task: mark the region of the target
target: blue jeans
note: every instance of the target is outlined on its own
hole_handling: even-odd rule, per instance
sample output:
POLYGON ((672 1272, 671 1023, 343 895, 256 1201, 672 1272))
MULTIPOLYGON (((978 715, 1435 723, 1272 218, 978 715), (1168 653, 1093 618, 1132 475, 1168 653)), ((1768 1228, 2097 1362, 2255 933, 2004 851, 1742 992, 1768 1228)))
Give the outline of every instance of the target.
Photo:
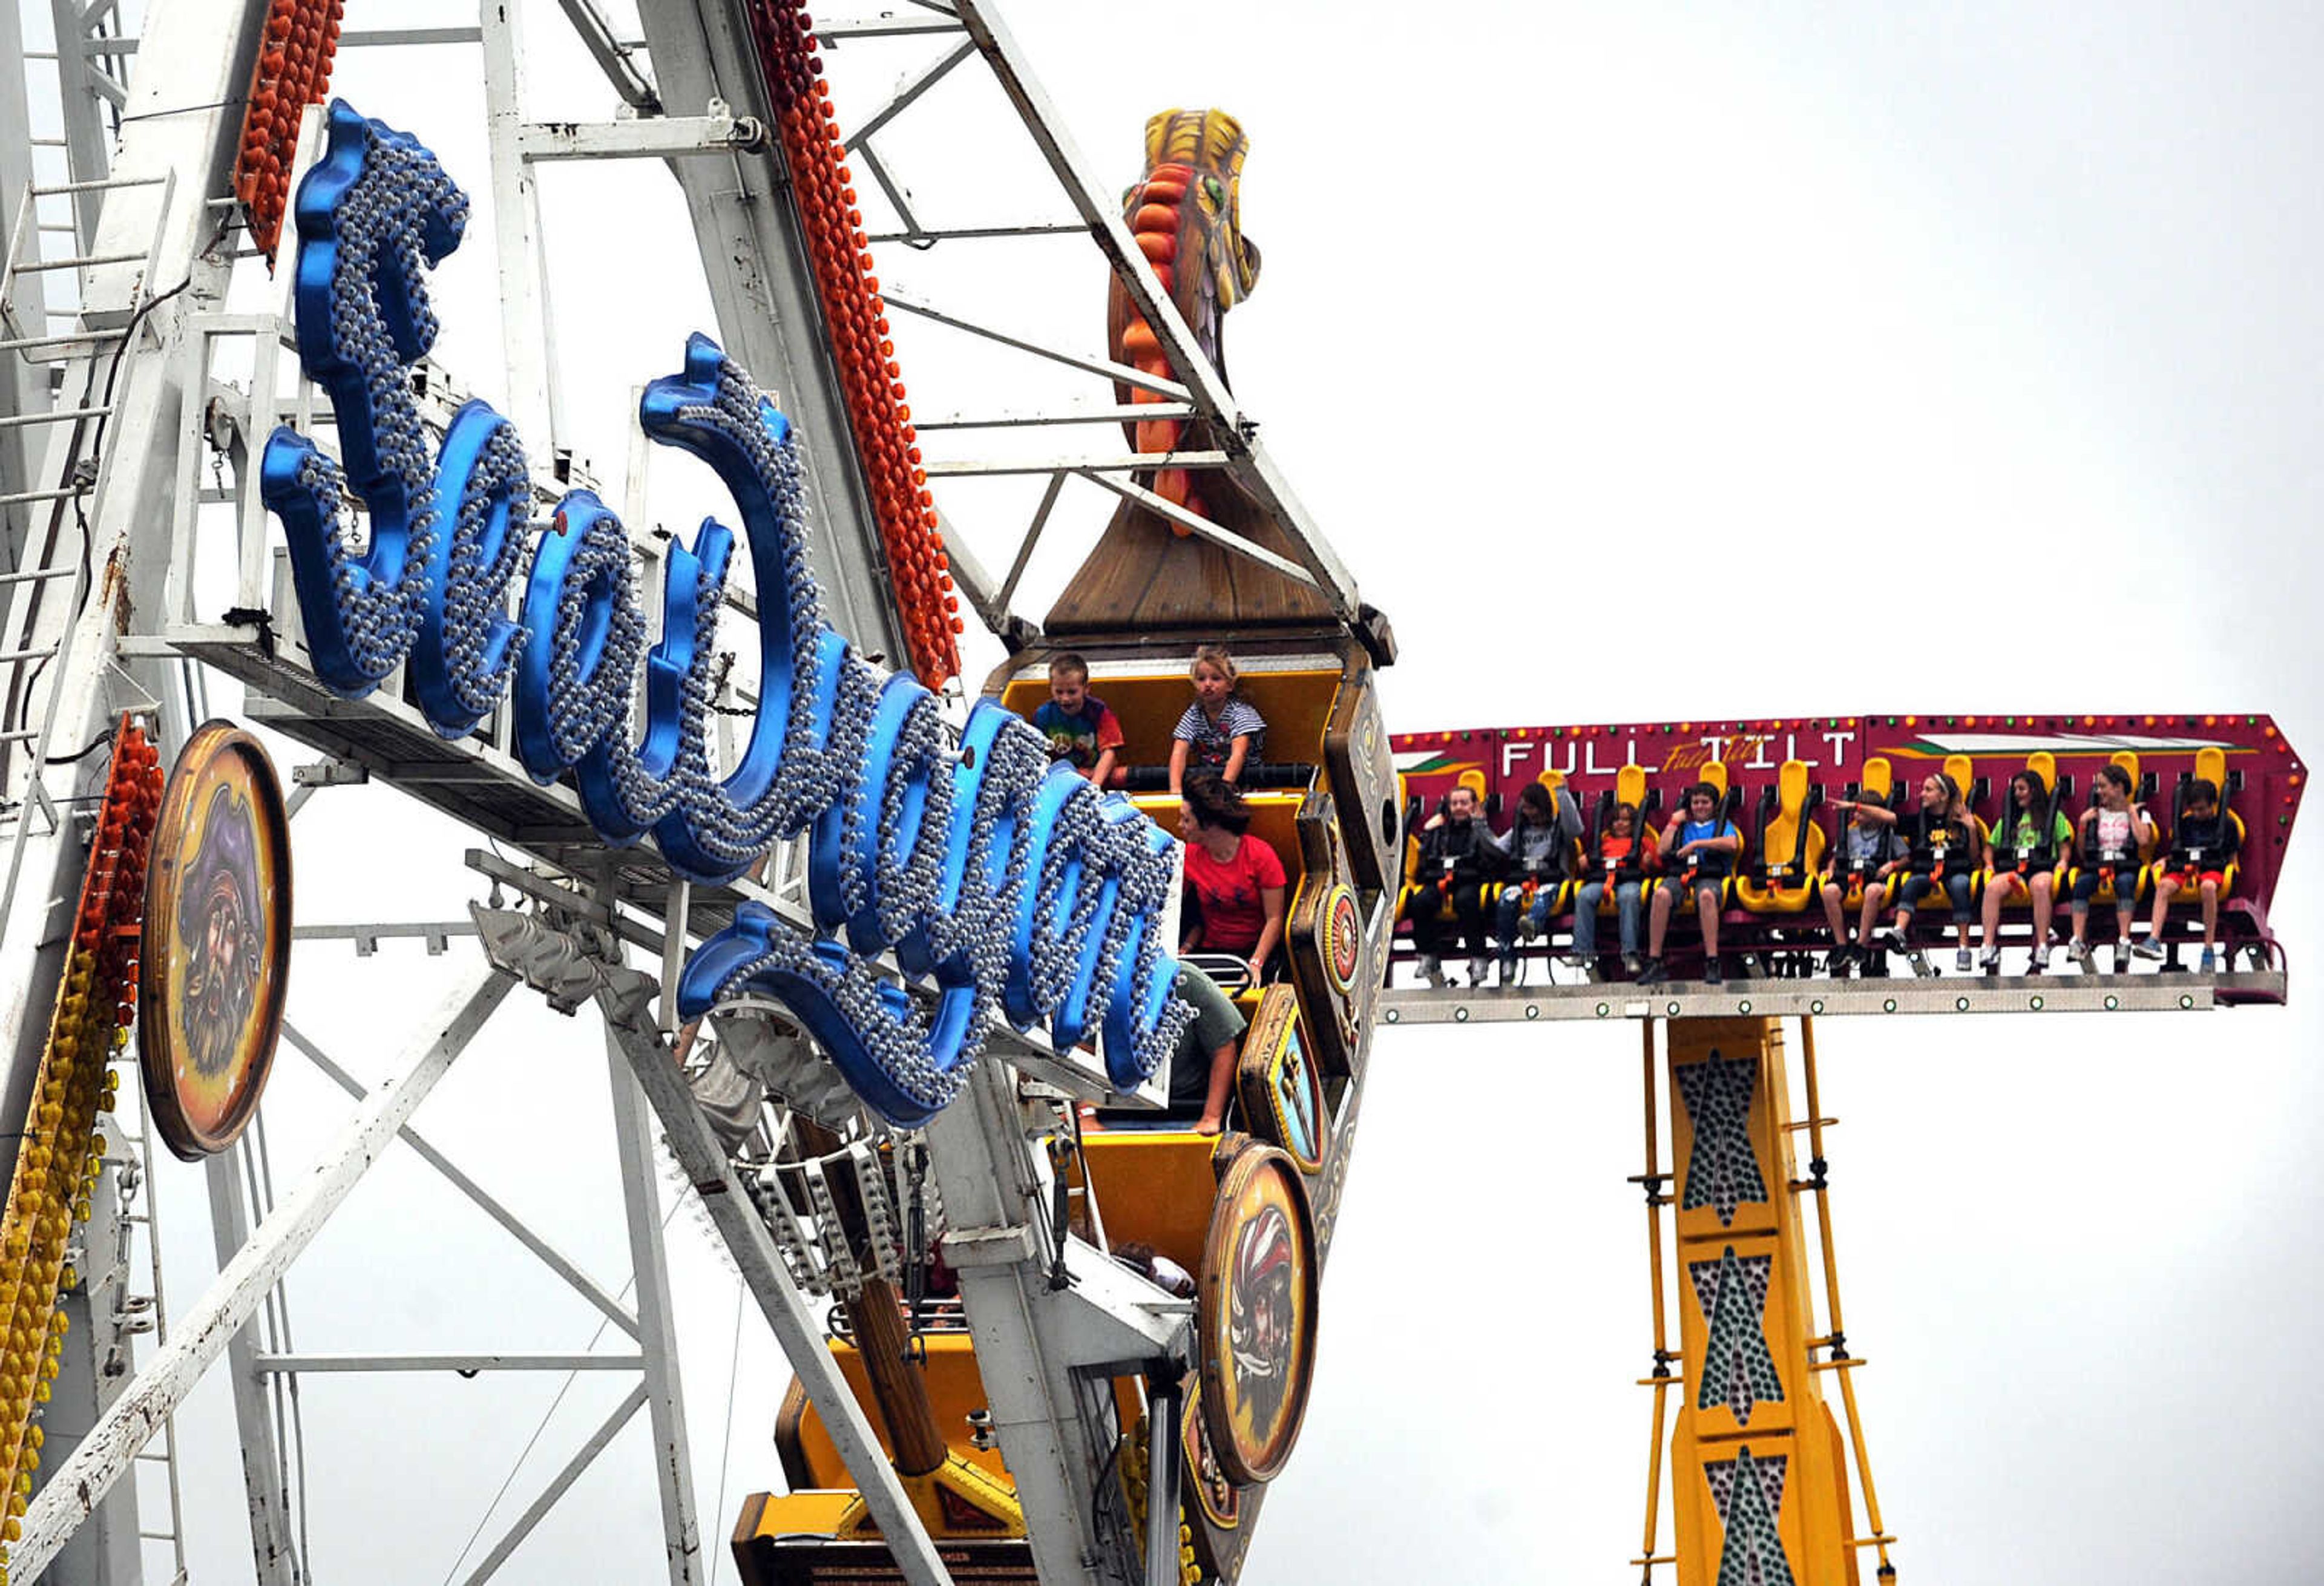
MULTIPOLYGON (((1965 872, 1956 872, 1941 878, 1941 884, 1950 899, 1953 922, 1966 923, 1971 917, 1971 878, 1965 872)), ((1916 874, 1904 883, 1899 899, 1899 907, 1909 915, 1916 911, 1921 904, 1940 883, 1937 878, 1925 874, 1916 874)))
MULTIPOLYGON (((1576 897, 1572 945, 1574 955, 1586 959, 1595 957, 1598 910, 1607 885, 1603 880, 1594 880, 1582 886, 1576 897)), ((1637 953, 1641 908, 1641 881, 1626 880, 1615 885, 1620 949, 1626 954, 1637 953)))
POLYGON ((1557 889, 1553 885, 1537 888, 1531 909, 1524 909, 1524 887, 1518 883, 1510 883, 1502 890, 1497 904, 1497 936, 1506 954, 1514 954, 1517 940, 1518 921, 1521 910, 1525 913, 1535 934, 1539 935, 1545 930, 1551 905, 1557 889))

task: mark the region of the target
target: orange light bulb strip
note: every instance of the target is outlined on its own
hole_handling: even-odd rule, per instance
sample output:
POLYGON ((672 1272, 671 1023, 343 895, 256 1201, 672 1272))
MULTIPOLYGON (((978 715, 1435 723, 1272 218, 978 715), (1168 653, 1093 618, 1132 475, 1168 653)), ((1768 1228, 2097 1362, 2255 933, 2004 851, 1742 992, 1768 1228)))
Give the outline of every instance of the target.
MULTIPOLYGON (((145 871, 164 779, 157 749, 126 716, 117 729, 111 766, 45 1050, 38 1071, 0 1228, 0 1314, 7 1332, 0 1345, 0 1472, 5 1472, 6 1508, 0 1539, 17 1541, 44 1435, 34 1421, 58 1372, 68 1321, 57 1296, 77 1280, 65 1261, 73 1223, 88 1219, 101 1166, 103 1139, 95 1132, 97 1112, 112 1110, 118 1075, 107 1065, 127 1041, 134 1004, 145 871)), ((0 1548, 0 1586, 6 1586, 5 1548, 0 1548)))
POLYGON ((961 670, 956 638, 964 629, 934 506, 852 178, 815 42, 812 18, 793 0, 754 0, 750 12, 784 161, 788 169, 858 457, 881 532, 913 671, 924 685, 935 688, 961 670))
POLYGON ((269 0, 263 42, 253 72, 235 174, 235 194, 245 208, 251 236, 272 266, 290 197, 290 176, 300 120, 305 107, 326 99, 346 0, 269 0))

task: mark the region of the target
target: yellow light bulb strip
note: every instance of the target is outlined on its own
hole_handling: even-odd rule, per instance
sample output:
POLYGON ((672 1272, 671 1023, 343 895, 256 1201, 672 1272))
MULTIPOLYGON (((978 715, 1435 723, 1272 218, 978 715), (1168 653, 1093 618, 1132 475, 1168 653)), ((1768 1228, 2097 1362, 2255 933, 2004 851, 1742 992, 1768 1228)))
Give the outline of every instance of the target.
MULTIPOLYGON (((132 1021, 146 865, 163 781, 158 750, 125 715, 120 726, 44 1054, 36 1077, 0 1227, 0 1317, 7 1329, 0 1349, 0 1477, 7 1498, 0 1538, 18 1540, 44 1437, 35 1419, 58 1373, 68 1322, 57 1296, 77 1278, 65 1261, 73 1224, 88 1219, 101 1166, 104 1139, 96 1131, 97 1113, 113 1109, 118 1077, 108 1064, 127 1041, 132 1021)), ((0 1586, 7 1586, 5 1547, 0 1545, 0 1586)))

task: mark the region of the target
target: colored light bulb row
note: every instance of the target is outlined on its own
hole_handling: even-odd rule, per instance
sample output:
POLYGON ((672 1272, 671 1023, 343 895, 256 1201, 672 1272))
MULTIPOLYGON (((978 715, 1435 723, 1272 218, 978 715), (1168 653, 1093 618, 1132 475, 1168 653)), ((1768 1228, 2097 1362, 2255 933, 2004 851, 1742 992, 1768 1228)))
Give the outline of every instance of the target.
POLYGON ((95 1130, 97 1113, 112 1109, 120 1077, 109 1062, 126 1045, 134 997, 145 870, 162 789, 159 752, 133 722, 120 729, 51 1021, 0 1228, 0 1460, 6 1502, 0 1539, 17 1541, 45 1435, 32 1419, 48 1401, 60 1369, 68 1321, 56 1298, 78 1278, 65 1259, 74 1224, 89 1217, 102 1166, 104 1138, 95 1130))
POLYGON ((300 118, 306 105, 321 103, 327 94, 345 0, 271 0, 264 25, 264 38, 254 63, 235 174, 235 192, 247 210, 252 237, 272 263, 290 196, 290 174, 300 118))
POLYGON ((841 135, 814 43, 812 18, 792 0, 761 0, 752 11, 779 137, 788 169, 862 473, 881 530, 914 674, 932 689, 960 671, 956 636, 964 630, 919 447, 841 135))
MULTIPOLYGON (((1118 1451, 1117 1461, 1134 1535, 1144 1535, 1150 1484, 1148 1452, 1148 1418, 1142 1415, 1130 1434, 1124 1437, 1118 1451)), ((1178 1554, 1180 1586, 1200 1586, 1204 1577, 1194 1549, 1191 1526, 1182 1517, 1178 1528, 1178 1554)))

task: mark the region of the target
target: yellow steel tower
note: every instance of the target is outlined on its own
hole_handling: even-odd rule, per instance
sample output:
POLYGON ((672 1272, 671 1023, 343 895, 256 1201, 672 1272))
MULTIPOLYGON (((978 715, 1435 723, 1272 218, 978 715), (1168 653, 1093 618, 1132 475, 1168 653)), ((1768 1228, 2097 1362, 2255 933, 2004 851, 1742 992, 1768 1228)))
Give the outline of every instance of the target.
POLYGON ((1673 1157, 1669 1173, 1658 1165, 1653 1028, 1646 1030, 1645 1060, 1647 1191, 1655 1338, 1655 1405, 1642 1580, 1652 1581, 1655 1564, 1674 1563, 1680 1586, 1858 1586, 1858 1549, 1877 1547, 1881 1580, 1892 1578, 1848 1377, 1854 1366, 1840 1328, 1825 1189, 1812 1034, 1802 1021, 1809 1119, 1793 1120, 1782 1028, 1775 1019, 1686 1019, 1668 1020, 1665 1057, 1673 1157), (1858 1535, 1849 1487, 1846 1444, 1821 1388, 1825 1372, 1839 1378, 1872 1532, 1858 1535), (1832 1325, 1816 1332, 1801 1200, 1813 1194, 1832 1325), (1670 1447, 1674 1553, 1656 1555, 1663 1430, 1672 1393, 1679 1401, 1670 1447), (1661 1213, 1668 1206, 1674 1215, 1680 1350, 1669 1351, 1661 1213), (1793 1136, 1803 1130, 1811 1135, 1812 1176, 1803 1180, 1794 1165, 1793 1136))

